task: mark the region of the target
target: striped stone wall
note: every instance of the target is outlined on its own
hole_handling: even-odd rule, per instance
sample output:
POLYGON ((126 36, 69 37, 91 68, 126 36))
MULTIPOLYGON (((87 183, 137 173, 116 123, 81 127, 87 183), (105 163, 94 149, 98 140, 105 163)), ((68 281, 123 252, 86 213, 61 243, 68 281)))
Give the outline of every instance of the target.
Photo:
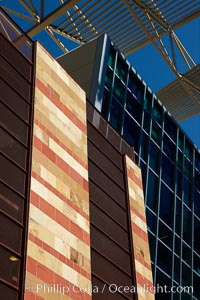
POLYGON ((25 300, 33 300, 52 299, 54 300, 81 299, 90 300, 91 296, 90 286, 91 282, 90 247, 89 212, 87 145, 86 118, 86 99, 85 94, 81 89, 50 55, 38 42, 36 58, 36 81, 35 92, 34 125, 30 206, 27 263, 25 300))
POLYGON ((153 285, 151 265, 149 246, 148 239, 145 210, 143 194, 143 190, 141 172, 140 168, 127 156, 125 156, 126 165, 127 171, 127 178, 131 217, 133 244, 134 259, 136 276, 136 282, 138 290, 138 300, 151 300, 155 299, 153 292, 153 285))

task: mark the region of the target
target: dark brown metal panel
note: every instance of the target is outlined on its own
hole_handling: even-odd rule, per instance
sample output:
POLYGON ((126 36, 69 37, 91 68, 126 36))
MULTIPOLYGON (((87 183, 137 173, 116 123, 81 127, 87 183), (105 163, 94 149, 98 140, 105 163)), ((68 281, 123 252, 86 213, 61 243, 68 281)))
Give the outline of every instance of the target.
POLYGON ((1 65, 0 72, 0 77, 2 78, 9 84, 17 91, 18 91, 21 96, 28 100, 29 98, 30 100, 31 92, 31 86, 29 82, 15 69, 1 56, 0 57, 0 67, 1 65))
POLYGON ((96 128, 89 123, 87 128, 88 130, 88 139, 92 141, 96 146, 97 147, 102 150, 106 149, 106 156, 110 159, 122 170, 123 167, 120 153, 111 145, 113 144, 106 143, 106 141, 104 137, 99 132, 96 128))
POLYGON ((0 32, 0 45, 1 43, 0 51, 0 55, 2 55, 9 63, 11 65, 19 72, 28 80, 30 81, 31 79, 32 66, 31 66, 29 61, 23 58, 25 57, 19 52, 17 52, 15 48, 14 49, 12 45, 0 32))
POLYGON ((109 159, 105 156, 105 152, 106 152, 103 148, 101 152, 92 142, 89 142, 88 145, 88 150, 90 154, 90 159, 93 161, 95 161, 96 165, 106 173, 111 178, 123 189, 124 188, 123 179, 123 174, 121 170, 109 159))
POLYGON ((125 194, 123 190, 111 179, 101 170, 99 169, 97 165, 96 165, 91 161, 89 161, 89 165, 90 179, 103 189, 107 194, 122 206, 125 208, 126 205, 125 200, 125 194))
POLYGON ((88 107, 87 111, 88 117, 88 145, 89 167, 89 185, 90 207, 90 219, 91 251, 92 284, 98 288, 98 292, 93 291, 93 299, 103 300, 118 299, 136 299, 136 294, 117 291, 113 293, 108 287, 113 284, 118 288, 128 286, 130 287, 134 286, 135 276, 133 266, 133 253, 131 245, 131 234, 130 217, 126 182, 125 178, 126 174, 124 164, 124 158, 123 154, 126 153, 131 157, 133 152, 131 147, 105 122, 99 113, 88 102, 88 107))
POLYGON ((18 91, 14 91, 11 86, 0 78, 0 100, 6 105, 20 117, 26 121, 28 122, 29 120, 29 114, 30 104, 25 101, 17 92, 18 91))
POLYGON ((90 182, 90 200, 94 203, 104 211, 106 212, 108 216, 110 216, 114 220, 120 224, 123 228, 127 229, 127 221, 126 210, 116 202, 115 199, 113 199, 106 194, 103 190, 94 183, 91 180, 90 182))
MULTIPOLYGON (((1 266, 0 271, 0 298, 12 300, 22 300, 24 296, 24 278, 26 254, 27 242, 27 231, 29 202, 31 167, 30 161, 31 161, 33 107, 34 75, 34 71, 33 56, 29 60, 9 41, 0 35, 0 229, 0 262, 1 266)), ((29 48, 29 53, 32 53, 33 43, 26 38, 26 44, 29 48)), ((23 33, 20 33, 20 39, 23 39, 23 33)), ((10 19, 7 24, 10 24, 10 19)))

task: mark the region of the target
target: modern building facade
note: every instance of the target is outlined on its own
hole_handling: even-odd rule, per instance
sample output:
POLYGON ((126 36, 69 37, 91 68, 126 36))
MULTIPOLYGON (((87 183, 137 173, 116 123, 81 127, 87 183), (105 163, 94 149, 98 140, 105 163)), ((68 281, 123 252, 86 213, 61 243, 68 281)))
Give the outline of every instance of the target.
POLYGON ((142 171, 148 231, 154 280, 154 284, 158 284, 170 286, 193 286, 193 292, 184 293, 157 294, 156 299, 200 299, 200 268, 200 245, 199 241, 200 223, 200 153, 166 109, 132 67, 113 44, 107 35, 102 35, 97 39, 59 58, 60 63, 72 76, 86 92, 88 98, 107 121, 134 149, 136 160, 142 171))
POLYGON ((38 43, 33 43, 4 12, 0 9, 0 85, 0 216, 1 220, 0 239, 1 264, 0 273, 0 299, 25 300, 113 299, 154 299, 151 265, 143 193, 141 172, 135 161, 134 150, 86 99, 85 92, 47 51, 38 43))

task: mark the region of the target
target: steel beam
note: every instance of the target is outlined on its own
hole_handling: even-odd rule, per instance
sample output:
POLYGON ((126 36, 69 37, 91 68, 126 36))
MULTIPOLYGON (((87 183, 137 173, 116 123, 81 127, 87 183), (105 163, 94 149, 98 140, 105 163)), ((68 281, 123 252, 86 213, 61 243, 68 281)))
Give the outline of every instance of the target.
POLYGON ((28 36, 32 38, 34 36, 44 29, 57 19, 67 11, 76 5, 79 1, 77 0, 68 0, 68 1, 64 3, 56 9, 51 13, 42 19, 39 24, 36 25, 31 28, 26 32, 28 36))

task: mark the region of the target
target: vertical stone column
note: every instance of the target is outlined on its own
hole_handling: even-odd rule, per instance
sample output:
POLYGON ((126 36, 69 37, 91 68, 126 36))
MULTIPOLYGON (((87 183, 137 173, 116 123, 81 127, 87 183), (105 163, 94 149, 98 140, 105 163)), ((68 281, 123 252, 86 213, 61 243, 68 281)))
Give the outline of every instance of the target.
POLYGON ((27 260, 25 300, 50 299, 56 300, 79 299, 91 300, 91 293, 90 289, 91 281, 90 247, 89 206, 88 179, 88 164, 86 118, 86 99, 85 94, 82 90, 42 46, 37 43, 35 90, 34 123, 30 205, 27 260))
POLYGON ((138 300, 151 300, 155 299, 153 292, 153 285, 151 265, 148 238, 145 211, 143 193, 143 188, 142 184, 141 171, 139 167, 127 156, 125 156, 126 167, 127 171, 127 180, 129 197, 130 207, 131 221, 133 242, 134 262, 135 271, 136 275, 136 282, 138 294, 138 300))

